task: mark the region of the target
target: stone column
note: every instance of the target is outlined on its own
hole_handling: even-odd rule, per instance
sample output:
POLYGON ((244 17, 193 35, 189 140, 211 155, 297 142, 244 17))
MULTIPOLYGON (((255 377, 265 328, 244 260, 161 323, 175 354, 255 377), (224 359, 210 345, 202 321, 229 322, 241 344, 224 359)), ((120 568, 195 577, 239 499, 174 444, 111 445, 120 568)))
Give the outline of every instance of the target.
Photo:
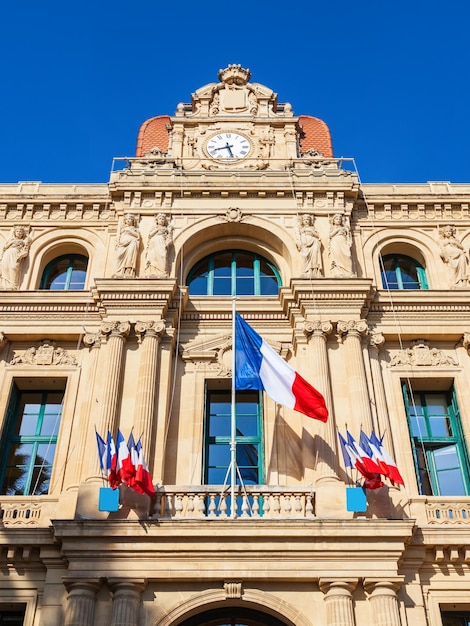
POLYGON ((322 591, 325 595, 324 600, 326 604, 326 626, 355 626, 354 605, 353 603, 352 592, 355 588, 357 583, 357 579, 336 579, 330 580, 320 579, 319 583, 322 591))
POLYGON ((354 416, 356 424, 361 425, 364 430, 370 432, 372 428, 372 422, 369 393, 361 343, 362 336, 368 332, 368 326, 366 320, 361 320, 355 321, 351 320, 349 321, 338 321, 337 325, 338 333, 345 345, 346 351, 346 370, 350 395, 350 403, 351 415, 354 416))
POLYGON ((172 400, 172 387, 174 383, 174 377, 173 358, 178 358, 175 354, 174 345, 176 336, 174 327, 167 327, 165 333, 162 337, 159 353, 159 367, 156 396, 156 414, 158 418, 154 440, 155 439, 153 475, 157 483, 164 481, 164 469, 167 444, 167 432, 172 400))
POLYGON ((144 456, 147 461, 151 474, 153 468, 154 446, 155 407, 157 384, 158 353, 160 340, 165 329, 165 321, 136 322, 135 331, 141 343, 140 351, 141 355, 137 384, 137 389, 134 424, 136 436, 142 436, 142 441, 144 456))
POLYGON ((320 477, 332 477, 337 478, 336 467, 336 440, 335 421, 332 412, 333 404, 327 350, 327 339, 333 328, 330 321, 316 321, 304 323, 304 332, 310 339, 312 366, 312 374, 311 379, 314 386, 324 397, 329 413, 328 421, 319 427, 320 436, 317 437, 318 445, 318 456, 317 471, 320 477))
POLYGON ((369 344, 371 357, 370 359, 372 376, 375 395, 379 433, 376 433, 378 436, 384 434, 385 447, 393 454, 393 448, 390 430, 390 423, 383 378, 379 354, 380 351, 385 342, 385 338, 382 333, 375 333, 371 335, 369 344))
POLYGON ((372 626, 401 626, 401 621, 398 604, 397 591, 401 584, 402 578, 397 579, 387 580, 364 579, 364 587, 369 596, 368 600, 371 606, 372 626))
MULTIPOLYGON (((93 399, 96 384, 101 382, 97 380, 97 367, 99 351, 102 341, 101 332, 95 333, 86 333, 83 338, 83 342, 90 350, 90 360, 87 367, 86 396, 82 405, 82 409, 87 418, 86 427, 82 428, 79 439, 77 456, 81 465, 72 469, 76 477, 80 477, 80 481, 95 475, 99 472, 99 467, 98 456, 89 454, 89 450, 96 450, 96 440, 93 425, 90 429, 90 424, 93 407, 93 399)), ((99 434, 106 439, 107 433, 100 432, 99 434)))
POLYGON ((96 599, 96 594, 100 587, 100 581, 97 579, 90 579, 86 580, 63 581, 69 593, 65 609, 65 617, 64 626, 94 626, 94 615, 96 599))
POLYGON ((141 594, 145 587, 145 580, 143 579, 129 581, 115 580, 109 580, 110 587, 113 593, 111 626, 139 626, 140 622, 141 600, 141 594))
POLYGON ((105 437, 109 429, 114 435, 118 404, 118 400, 120 396, 120 385, 122 374, 122 359, 125 341, 130 331, 130 326, 129 322, 104 322, 101 327, 101 333, 108 337, 107 344, 107 364, 106 368, 107 376, 105 377, 100 405, 101 405, 101 413, 97 430, 105 437))

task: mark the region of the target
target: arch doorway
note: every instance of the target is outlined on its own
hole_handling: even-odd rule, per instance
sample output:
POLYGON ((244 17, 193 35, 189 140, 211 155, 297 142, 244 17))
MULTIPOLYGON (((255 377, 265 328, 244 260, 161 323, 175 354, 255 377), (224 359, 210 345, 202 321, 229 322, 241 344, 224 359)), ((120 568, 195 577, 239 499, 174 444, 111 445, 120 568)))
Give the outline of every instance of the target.
POLYGON ((242 607, 222 607, 203 612, 181 622, 178 626, 286 626, 286 623, 281 621, 271 615, 253 609, 242 607))

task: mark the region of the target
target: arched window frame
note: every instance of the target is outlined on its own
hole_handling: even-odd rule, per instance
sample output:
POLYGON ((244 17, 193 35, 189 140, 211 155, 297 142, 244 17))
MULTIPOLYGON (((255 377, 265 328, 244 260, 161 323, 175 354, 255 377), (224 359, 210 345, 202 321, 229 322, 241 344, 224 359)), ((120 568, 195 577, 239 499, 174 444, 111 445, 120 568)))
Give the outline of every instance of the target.
POLYGON ((383 256, 381 260, 381 271, 382 287, 385 289, 401 290, 428 289, 427 277, 425 268, 414 258, 404 254, 398 253, 390 253, 383 256), (410 263, 416 269, 417 277, 417 282, 415 287, 405 287, 406 284, 403 280, 401 262, 404 261, 410 263), (396 282, 392 283, 386 280, 385 273, 385 263, 393 259, 394 265, 393 271, 395 272, 396 282))
POLYGON ((236 249, 238 250, 221 250, 205 257, 195 264, 188 274, 187 283, 191 296, 191 283, 196 276, 196 272, 199 271, 203 263, 207 262, 208 266, 206 284, 206 293, 196 295, 214 296, 230 296, 239 295, 237 296, 249 295, 262 296, 267 294, 261 294, 261 264, 265 262, 272 272, 279 288, 282 284, 281 277, 277 268, 269 261, 260 255, 244 250, 236 249), (237 293, 237 278, 241 278, 237 273, 237 255, 241 254, 253 257, 253 274, 254 294, 241 294, 237 293), (216 258, 225 254, 231 254, 230 275, 231 293, 218 294, 214 294, 215 266, 216 258))
POLYGON ((46 266, 42 274, 39 290, 50 290, 50 285, 48 285, 50 278, 50 276, 54 268, 61 262, 68 259, 68 265, 65 278, 63 290, 66 291, 70 290, 70 285, 72 281, 74 269, 73 266, 74 261, 79 260, 85 263, 86 268, 83 283, 80 289, 73 289, 76 290, 82 290, 85 288, 86 278, 86 274, 88 267, 88 257, 82 254, 74 253, 70 254, 64 254, 51 260, 46 266))

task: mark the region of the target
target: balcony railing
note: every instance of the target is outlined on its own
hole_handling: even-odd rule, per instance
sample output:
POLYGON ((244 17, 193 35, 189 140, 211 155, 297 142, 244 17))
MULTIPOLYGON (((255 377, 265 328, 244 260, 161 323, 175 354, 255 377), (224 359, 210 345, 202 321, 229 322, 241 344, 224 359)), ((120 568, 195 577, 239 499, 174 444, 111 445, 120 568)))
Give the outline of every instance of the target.
POLYGON ((234 517, 238 519, 260 518, 265 519, 306 519, 315 517, 315 498, 312 490, 299 487, 282 487, 254 486, 238 487, 237 491, 234 515, 233 516, 230 489, 222 486, 207 486, 193 487, 165 486, 158 489, 155 508, 152 517, 162 519, 196 519, 219 520, 234 517))

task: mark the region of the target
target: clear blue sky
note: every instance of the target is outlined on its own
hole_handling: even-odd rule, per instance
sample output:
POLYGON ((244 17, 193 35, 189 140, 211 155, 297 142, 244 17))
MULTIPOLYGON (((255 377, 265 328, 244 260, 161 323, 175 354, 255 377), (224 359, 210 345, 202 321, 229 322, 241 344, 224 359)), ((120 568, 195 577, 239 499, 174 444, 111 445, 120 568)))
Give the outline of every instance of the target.
POLYGON ((280 102, 290 101, 295 114, 313 115, 325 119, 331 130, 335 155, 355 158, 362 182, 422 182, 432 180, 470 182, 470 1, 400 0, 315 1, 260 0, 214 1, 109 0, 57 1, 17 0, 0 3, 1 38, 0 157, 0 183, 33 180, 47 182, 108 182, 113 157, 134 155, 137 133, 142 121, 159 114, 173 114, 179 101, 190 102, 190 94, 202 85, 217 81, 218 69, 235 62, 251 69, 253 82, 263 83, 278 93, 280 102))

